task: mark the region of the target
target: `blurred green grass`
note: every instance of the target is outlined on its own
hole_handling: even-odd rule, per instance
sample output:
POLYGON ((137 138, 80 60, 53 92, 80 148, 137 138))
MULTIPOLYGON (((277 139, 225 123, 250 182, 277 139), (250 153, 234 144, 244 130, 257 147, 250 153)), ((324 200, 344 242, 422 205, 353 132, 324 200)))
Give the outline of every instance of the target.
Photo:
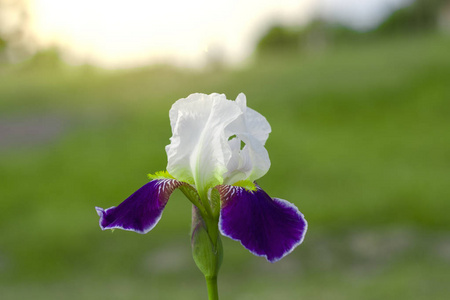
POLYGON ((248 66, 238 70, 189 71, 160 66, 127 71, 109 72, 83 67, 32 68, 26 65, 0 66, 0 119, 3 126, 0 162, 0 291, 3 299, 181 299, 205 298, 203 280, 190 257, 189 233, 190 223, 190 205, 179 192, 174 193, 158 226, 146 236, 116 230, 113 234, 100 231, 94 206, 109 207, 117 204, 146 182, 146 174, 164 169, 166 164, 164 148, 171 137, 168 112, 173 102, 194 92, 221 92, 233 100, 240 91, 247 95, 248 105, 266 116, 273 130, 267 144, 272 163, 271 171, 258 182, 269 194, 293 201, 306 216, 310 226, 304 244, 279 263, 272 265, 250 254, 237 243, 224 238, 225 258, 219 282, 222 299, 424 299, 444 299, 450 292, 443 279, 450 277, 450 202, 449 168, 450 164, 450 38, 429 33, 423 36, 392 38, 344 45, 316 53, 261 56, 248 66))

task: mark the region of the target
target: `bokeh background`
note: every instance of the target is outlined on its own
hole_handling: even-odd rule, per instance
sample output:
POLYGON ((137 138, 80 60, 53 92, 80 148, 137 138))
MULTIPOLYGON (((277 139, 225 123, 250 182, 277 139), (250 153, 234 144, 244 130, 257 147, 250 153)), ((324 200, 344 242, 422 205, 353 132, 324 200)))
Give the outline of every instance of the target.
POLYGON ((172 196, 158 225, 147 236, 118 230, 101 232, 94 206, 115 206, 147 181, 145 174, 166 169, 165 147, 171 135, 168 112, 173 102, 194 92, 225 93, 231 100, 244 91, 249 106, 266 116, 273 130, 266 145, 273 165, 259 183, 269 194, 294 202, 310 222, 304 243, 282 261, 272 264, 250 254, 239 243, 223 237, 225 256, 219 279, 220 299, 448 299, 450 270, 450 4, 449 0, 383 1, 227 1, 216 5, 193 1, 193 7, 173 1, 162 10, 155 4, 144 14, 139 6, 146 1, 115 2, 78 6, 74 2, 0 0, 0 299, 206 299, 205 284, 190 255, 190 204, 178 190, 172 196), (139 31, 127 26, 135 20, 139 31), (51 14, 43 8, 54 8, 51 14))

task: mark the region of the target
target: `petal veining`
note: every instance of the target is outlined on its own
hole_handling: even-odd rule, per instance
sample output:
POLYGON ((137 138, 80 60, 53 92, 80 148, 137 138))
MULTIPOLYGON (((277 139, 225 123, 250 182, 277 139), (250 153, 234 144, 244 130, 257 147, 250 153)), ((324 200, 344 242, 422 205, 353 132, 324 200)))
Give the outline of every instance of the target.
POLYGON ((272 198, 258 186, 255 192, 248 191, 241 187, 222 185, 216 188, 220 191, 222 205, 219 222, 219 228, 222 234, 233 239, 238 241, 253 254, 266 257, 268 261, 273 262, 277 261, 289 253, 303 241, 307 228, 307 223, 303 216, 296 206, 285 200, 276 198, 272 198))
POLYGON ((172 192, 177 188, 184 183, 171 179, 159 179, 151 181, 143 186, 116 207, 112 207, 107 209, 96 207, 97 212, 100 217, 99 223, 102 230, 119 228, 124 230, 133 231, 143 234, 149 232, 157 224, 161 217, 164 208, 172 192))

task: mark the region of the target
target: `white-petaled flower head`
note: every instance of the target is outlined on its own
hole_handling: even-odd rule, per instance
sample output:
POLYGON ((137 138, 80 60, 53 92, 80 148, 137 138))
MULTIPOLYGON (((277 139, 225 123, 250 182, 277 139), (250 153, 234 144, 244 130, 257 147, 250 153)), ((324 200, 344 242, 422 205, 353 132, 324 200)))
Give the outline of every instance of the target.
POLYGON ((245 94, 240 94, 235 101, 227 100, 224 94, 213 94, 209 95, 196 93, 177 101, 172 107, 169 114, 172 131, 171 143, 166 148, 168 159, 167 171, 177 179, 194 185, 198 191, 203 191, 220 184, 232 184, 241 180, 256 180, 265 174, 270 166, 269 156, 264 146, 270 132, 270 126, 266 119, 260 114, 246 106, 245 94), (246 144, 241 150, 241 142, 246 144))

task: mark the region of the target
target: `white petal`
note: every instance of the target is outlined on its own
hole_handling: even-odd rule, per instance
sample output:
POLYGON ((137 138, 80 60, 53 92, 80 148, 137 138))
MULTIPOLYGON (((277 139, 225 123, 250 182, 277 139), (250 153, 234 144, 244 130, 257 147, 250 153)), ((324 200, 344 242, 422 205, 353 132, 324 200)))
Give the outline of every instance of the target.
POLYGON ((245 120, 247 129, 249 133, 253 136, 263 145, 264 145, 268 138, 271 129, 270 125, 264 116, 252 109, 246 106, 246 98, 244 94, 240 93, 237 98, 236 101, 241 108, 245 113, 245 120))
POLYGON ((223 183, 223 174, 227 171, 226 167, 231 156, 231 150, 228 144, 229 132, 225 132, 225 128, 244 113, 235 102, 226 99, 225 95, 213 94, 209 95, 201 94, 192 94, 186 98, 178 100, 172 107, 169 113, 172 129, 171 143, 166 148, 168 159, 167 171, 175 178, 195 185, 197 190, 201 191, 223 183))
POLYGON ((222 183, 232 184, 240 180, 248 180, 253 181, 263 176, 268 170, 270 166, 269 157, 264 145, 271 130, 269 123, 262 115, 246 106, 246 99, 244 94, 240 94, 235 101, 227 100, 224 94, 192 94, 186 98, 178 100, 172 107, 169 113, 173 134, 170 145, 166 146, 166 150, 168 157, 167 171, 177 179, 195 185, 197 190, 201 191, 222 183), (245 145, 241 150, 241 140, 245 145))
MULTIPOLYGON (((247 173, 250 173, 252 169, 252 165, 251 161, 248 156, 248 151, 241 150, 241 140, 236 137, 229 141, 229 145, 231 150, 231 157, 227 165, 227 173, 224 174, 225 179, 224 183, 229 185, 234 183, 240 180, 243 180, 247 178, 247 173)), ((248 147, 244 147, 244 149, 248 149, 248 147)))
POLYGON ((246 107, 246 100, 245 95, 241 93, 237 97, 236 101, 243 113, 243 114, 226 128, 229 134, 236 135, 236 139, 231 140, 229 144, 232 150, 232 155, 227 165, 227 173, 224 174, 226 184, 232 184, 240 180, 246 180, 253 181, 261 177, 267 172, 270 167, 270 161, 268 153, 264 146, 265 143, 271 130, 269 123, 262 115, 250 108, 246 107), (240 149, 241 139, 245 144, 244 148, 240 149))

